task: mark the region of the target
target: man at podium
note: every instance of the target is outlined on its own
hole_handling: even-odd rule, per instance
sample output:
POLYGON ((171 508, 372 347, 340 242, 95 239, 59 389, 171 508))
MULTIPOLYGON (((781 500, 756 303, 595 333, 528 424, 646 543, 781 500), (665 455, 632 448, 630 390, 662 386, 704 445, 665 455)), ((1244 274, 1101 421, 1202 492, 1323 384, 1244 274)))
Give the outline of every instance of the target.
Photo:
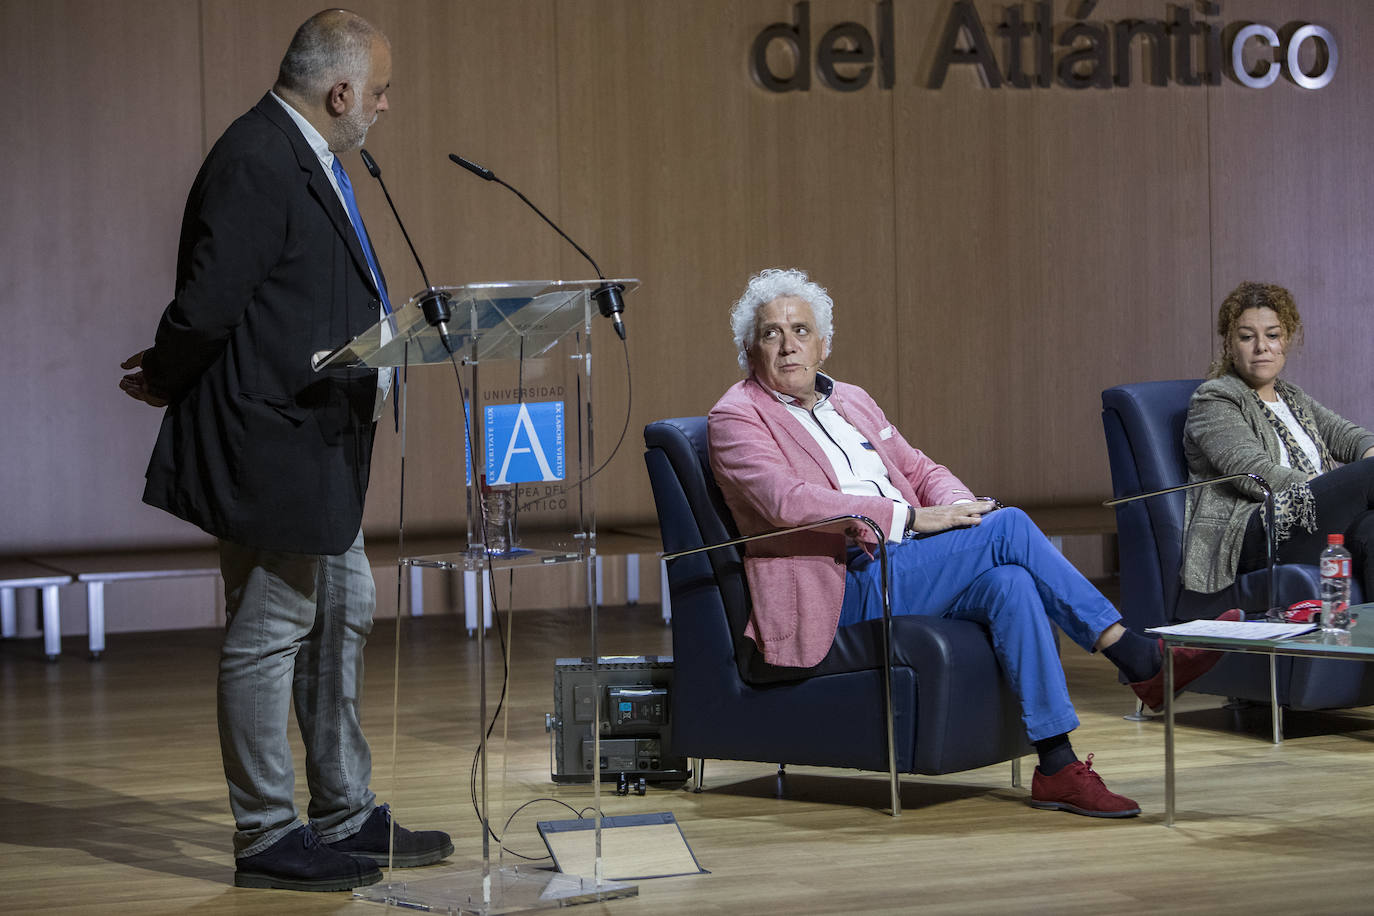
POLYGON ((448 834, 400 828, 370 790, 370 751, 358 719, 364 644, 372 626, 376 592, 360 531, 376 418, 391 378, 366 369, 315 374, 310 357, 373 325, 388 308, 386 287, 339 155, 360 149, 369 128, 387 107, 392 58, 388 39, 361 16, 337 8, 316 14, 295 32, 272 91, 229 127, 210 152, 190 190, 181 230, 174 300, 165 308, 152 347, 124 362, 123 391, 166 411, 148 469, 144 500, 218 537, 227 613, 218 680, 218 717, 222 754, 235 822, 236 886, 328 891, 374 883, 394 841, 394 865, 415 866, 437 862, 454 850, 448 834), (304 742, 310 799, 307 825, 298 819, 287 720, 293 704, 304 742))

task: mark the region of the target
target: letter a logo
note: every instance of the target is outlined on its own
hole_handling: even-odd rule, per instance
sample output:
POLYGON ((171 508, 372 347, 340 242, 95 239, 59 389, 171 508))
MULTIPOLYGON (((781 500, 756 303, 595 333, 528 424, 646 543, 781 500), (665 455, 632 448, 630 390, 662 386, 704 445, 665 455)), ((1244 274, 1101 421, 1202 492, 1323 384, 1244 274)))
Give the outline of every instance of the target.
POLYGON ((485 469, 488 483, 494 485, 510 483, 563 480, 565 473, 563 402, 542 402, 488 406, 485 410, 485 469))

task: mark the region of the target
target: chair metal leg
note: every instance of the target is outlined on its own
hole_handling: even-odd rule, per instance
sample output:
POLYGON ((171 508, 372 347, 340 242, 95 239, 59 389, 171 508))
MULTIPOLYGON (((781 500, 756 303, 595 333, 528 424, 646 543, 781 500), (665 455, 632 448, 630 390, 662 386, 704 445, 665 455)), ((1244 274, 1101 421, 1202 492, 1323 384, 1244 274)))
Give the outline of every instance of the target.
POLYGON ((1022 781, 1022 775, 1021 756, 1016 756, 1011 761, 1011 775, 1012 781, 1011 783, 1013 788, 1021 788, 1023 784, 1022 781))
POLYGON ((1282 709, 1278 702, 1277 689, 1276 655, 1270 654, 1269 658, 1270 672, 1271 718, 1274 745, 1281 745, 1283 738, 1283 718, 1282 709))
POLYGON ((901 817, 900 783, 899 776, 894 762, 890 766, 889 778, 890 780, 890 794, 892 817, 901 817))
POLYGON ((1175 805, 1175 755, 1174 740, 1175 736, 1174 701, 1174 663, 1173 652, 1165 649, 1163 662, 1165 711, 1165 827, 1174 827, 1175 805))
POLYGON ((704 779, 704 758, 691 758, 691 764, 693 773, 692 782, 692 792, 699 793, 703 791, 704 779))
POLYGON ((901 817, 900 783, 896 760, 895 715, 892 687, 893 654, 891 628, 892 624, 890 593, 890 577, 886 544, 879 534, 879 552, 881 564, 883 610, 882 642, 883 660, 883 685, 889 778, 891 817, 901 817))
POLYGON ((1135 712, 1123 716, 1123 720, 1139 722, 1150 721, 1151 717, 1145 714, 1143 700, 1137 699, 1135 712))

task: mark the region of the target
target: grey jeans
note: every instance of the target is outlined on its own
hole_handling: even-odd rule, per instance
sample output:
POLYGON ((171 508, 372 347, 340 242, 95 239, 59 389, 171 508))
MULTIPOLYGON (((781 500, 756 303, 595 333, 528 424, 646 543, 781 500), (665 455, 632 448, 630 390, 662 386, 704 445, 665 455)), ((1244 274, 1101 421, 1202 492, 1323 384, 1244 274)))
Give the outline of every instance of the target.
POLYGON ((360 531, 349 551, 336 557, 259 550, 223 541, 218 544, 228 612, 218 676, 218 721, 222 755, 236 829, 233 845, 238 858, 260 853, 300 825, 294 801, 295 779, 287 718, 293 704, 305 749, 310 823, 327 843, 357 833, 376 803, 370 788, 371 754, 360 725, 359 704, 363 678, 363 650, 374 619, 375 590, 360 531))

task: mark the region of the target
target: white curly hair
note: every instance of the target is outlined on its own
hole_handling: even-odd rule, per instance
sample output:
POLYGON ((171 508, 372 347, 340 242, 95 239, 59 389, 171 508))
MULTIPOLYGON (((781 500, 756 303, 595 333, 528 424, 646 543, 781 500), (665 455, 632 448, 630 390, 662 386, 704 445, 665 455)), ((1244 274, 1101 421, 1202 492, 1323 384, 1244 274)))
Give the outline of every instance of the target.
POLYGON ((816 330, 823 342, 823 356, 829 355, 833 333, 833 300, 825 289, 810 279, 804 270, 769 268, 751 277, 744 292, 732 307, 730 317, 733 336, 738 352, 738 363, 746 375, 750 372, 749 353, 757 341, 757 313, 759 308, 780 297, 788 296, 800 298, 810 304, 817 327, 816 330))

